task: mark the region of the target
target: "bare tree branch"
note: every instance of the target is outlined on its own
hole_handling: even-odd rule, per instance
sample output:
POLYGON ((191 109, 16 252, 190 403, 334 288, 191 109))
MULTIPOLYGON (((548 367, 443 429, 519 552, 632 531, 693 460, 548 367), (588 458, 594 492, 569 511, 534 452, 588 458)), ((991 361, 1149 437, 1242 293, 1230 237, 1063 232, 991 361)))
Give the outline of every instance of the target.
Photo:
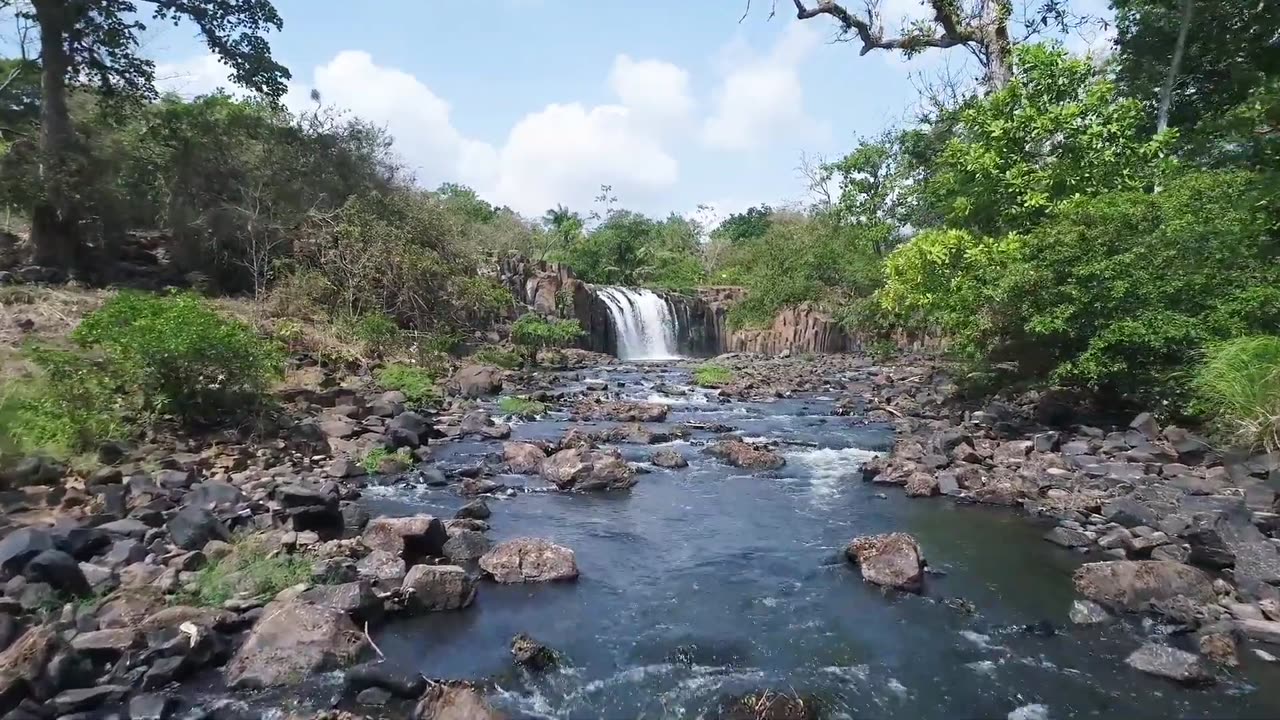
POLYGON ((3 93, 7 88, 18 76, 22 68, 20 66, 14 68, 3 82, 0 82, 0 93, 3 93))

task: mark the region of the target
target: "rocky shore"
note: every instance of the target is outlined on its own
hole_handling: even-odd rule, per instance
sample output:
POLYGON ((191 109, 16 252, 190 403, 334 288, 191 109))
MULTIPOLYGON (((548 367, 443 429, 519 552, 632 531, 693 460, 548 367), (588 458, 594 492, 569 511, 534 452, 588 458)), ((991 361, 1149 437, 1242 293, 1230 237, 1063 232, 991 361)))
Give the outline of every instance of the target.
MULTIPOLYGON (((767 474, 786 464, 779 448, 740 437, 733 426, 664 425, 668 405, 620 399, 594 380, 573 392, 560 391, 550 370, 519 373, 472 365, 455 372, 446 402, 410 409, 402 393, 377 391, 363 378, 340 378, 314 368, 306 382, 280 393, 286 409, 278 427, 261 442, 230 436, 165 444, 102 447, 95 470, 76 471, 33 457, 5 476, 3 537, 0 541, 0 716, 14 720, 66 718, 249 718, 262 712, 239 691, 252 691, 283 708, 289 689, 323 672, 342 671, 341 687, 330 699, 293 710, 295 717, 398 717, 481 720, 504 717, 487 705, 483 687, 429 680, 385 663, 371 633, 404 617, 468 609, 488 584, 573 582, 580 574, 574 551, 549 538, 525 537, 492 543, 487 496, 514 494, 501 477, 522 474, 552 493, 618 492, 642 482, 644 469, 604 444, 654 445, 702 431, 717 435, 696 451, 747 473, 767 474), (502 391, 536 399, 577 420, 615 423, 604 429, 574 425, 554 441, 512 441, 508 419, 490 416, 475 401, 502 391), (371 517, 361 497, 368 488, 397 482, 447 488, 471 500, 452 516, 371 517), (432 461, 435 447, 461 440, 492 444, 483 462, 462 466, 432 461), (361 460, 374 448, 396 452, 370 471, 361 460), (229 695, 187 692, 192 684, 238 692, 229 695)), ((1123 613, 1145 613, 1167 627, 1167 643, 1135 645, 1127 661, 1134 669, 1189 685, 1209 684, 1244 652, 1274 662, 1264 645, 1280 642, 1280 545, 1273 482, 1280 478, 1280 457, 1221 452, 1189 430, 1163 425, 1146 412, 1115 425, 1077 416, 1069 399, 1053 392, 962 403, 945 368, 921 359, 879 365, 854 354, 782 358, 730 355, 716 359, 734 375, 717 398, 770 401, 805 392, 834 396, 838 413, 896 428, 894 449, 861 469, 864 482, 897 487, 919 501, 1002 505, 1054 523, 1043 540, 1089 555, 1075 575, 1074 623, 1103 623, 1123 613)), ((925 552, 910 534, 890 533, 850 539, 847 561, 866 581, 904 592, 929 592, 925 552)), ((761 695, 725 699, 723 717, 750 717, 751 707, 771 707, 769 718, 818 717, 815 703, 761 687, 761 695)), ((556 651, 523 634, 512 640, 513 663, 540 672, 558 663, 556 651)), ((676 469, 689 465, 683 451, 664 447, 650 454, 653 467, 676 469)), ((583 351, 563 354, 567 369, 596 367, 612 360, 583 351)))

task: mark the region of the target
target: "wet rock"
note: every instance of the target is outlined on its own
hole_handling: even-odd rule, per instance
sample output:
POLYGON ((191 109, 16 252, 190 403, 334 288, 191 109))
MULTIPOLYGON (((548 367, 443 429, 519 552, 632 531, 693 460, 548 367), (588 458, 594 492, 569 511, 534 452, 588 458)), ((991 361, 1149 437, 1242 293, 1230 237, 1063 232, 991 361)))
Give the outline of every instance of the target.
POLYGON ((1199 569, 1175 562, 1150 560, 1119 560, 1084 564, 1075 571, 1073 578, 1076 590, 1086 598, 1113 610, 1134 612, 1143 610, 1149 602, 1170 600, 1178 595, 1199 603, 1210 603, 1215 597, 1211 576, 1199 569))
POLYGON ((864 579, 875 584, 911 592, 919 592, 922 586, 924 565, 919 546, 913 537, 904 533, 892 533, 883 535, 865 536, 854 539, 846 549, 846 557, 858 566, 864 579))
POLYGON ((650 457, 650 462, 654 465, 658 467, 673 469, 683 468, 688 466, 688 462, 681 453, 673 449, 667 448, 654 452, 650 457))
POLYGON ((531 443, 519 442, 504 442, 503 447, 503 459, 507 463, 509 471, 516 474, 534 474, 538 472, 543 462, 546 458, 546 454, 540 446, 531 443))
POLYGON ((451 532, 450 537, 443 547, 444 556, 454 563, 460 564, 477 561, 492 548, 492 544, 482 532, 464 529, 451 532))
POLYGON ((174 704, 173 699, 161 694, 153 693, 135 694, 128 703, 128 720, 167 720, 174 704))
POLYGON ((344 683, 349 692, 359 692, 369 688, 381 688, 400 698, 417 698, 422 694, 428 682, 420 674, 404 670, 390 663, 382 662, 371 662, 351 667, 345 672, 344 683))
POLYGON ((581 415, 597 419, 624 422, 663 422, 666 418, 670 409, 667 405, 659 403, 629 402, 615 402, 596 405, 581 405, 575 409, 581 415))
POLYGON ((1201 655, 1215 663, 1229 667, 1236 667, 1239 663, 1237 652, 1237 644, 1231 623, 1219 623, 1212 626, 1202 629, 1197 636, 1197 646, 1201 655))
POLYGON ((1144 645, 1126 658, 1126 663, 1137 670, 1150 674, 1171 679, 1177 682, 1188 685, 1200 685, 1212 683, 1214 678, 1198 655, 1164 645, 1149 643, 1144 645))
POLYGON ((430 686, 415 708, 413 716, 414 720, 506 720, 506 716, 494 710, 477 690, 467 684, 451 684, 440 683, 430 686))
POLYGON ((1050 716, 1048 707, 1042 704, 1029 704, 1017 708, 1009 713, 1006 720, 1050 720, 1050 716))
POLYGON ((384 706, 391 700, 392 694, 386 690, 379 688, 366 688, 358 693, 356 697, 356 703, 360 705, 379 707, 384 706))
POLYGON ((491 479, 486 477, 470 477, 463 480, 460 484, 460 490, 463 495, 468 496, 472 496, 496 493, 504 489, 506 486, 491 479))
POLYGON ((616 450, 603 451, 580 447, 573 447, 558 452, 542 461, 540 469, 541 476, 562 490, 626 489, 634 485, 636 481, 634 469, 630 467, 616 450))
POLYGON ((428 515, 396 518, 382 517, 372 519, 366 526, 361 536, 362 543, 372 550, 382 550, 402 558, 411 563, 426 556, 442 556, 444 543, 449 539, 441 519, 428 515))
POLYGON ((449 384, 452 391, 463 397, 473 398, 498 394, 503 389, 502 371, 496 367, 484 365, 469 365, 461 368, 455 373, 449 384))
POLYGON ((298 600, 269 604, 239 650, 225 668, 225 677, 231 688, 260 688, 298 684, 312 673, 333 669, 353 662, 366 645, 365 639, 346 613, 298 600))
POLYGON ((368 580, 336 584, 320 585, 307 590, 298 596, 299 600, 342 612, 359 621, 376 621, 382 615, 382 603, 373 590, 368 580))
POLYGON ((1260 620, 1240 618, 1233 621, 1236 629, 1249 639, 1272 644, 1280 645, 1280 622, 1269 620, 1260 620))
POLYGON ((491 439, 505 439, 511 435, 511 426, 507 424, 496 424, 485 411, 475 410, 464 415, 459 427, 459 436, 477 435, 491 439))
POLYGON ((521 633, 513 637, 510 650, 516 664, 535 672, 545 671, 556 666, 558 662, 558 656, 553 650, 535 640, 527 634, 521 633))
POLYGON ((735 467, 756 470, 775 470, 785 465, 785 459, 780 455, 764 447, 749 444, 737 438, 731 438, 713 444, 706 449, 707 453, 735 467))
POLYGON ((571 549, 538 538, 518 538, 500 544, 478 560, 480 568, 495 581, 501 583, 541 582, 577 579, 579 573, 574 553, 571 549))
POLYGON ((401 587, 408 597, 407 603, 410 608, 423 611, 439 611, 460 609, 469 606, 474 600, 476 592, 475 584, 462 567, 443 565, 432 566, 424 565, 414 565, 408 572, 401 587))
POLYGON ((1090 625, 1105 622, 1111 619, 1111 615, 1100 604, 1087 600, 1074 600, 1070 609, 1069 618, 1073 623, 1081 625, 1090 625))
POLYGON ((935 476, 928 473, 913 473, 907 480, 904 486, 905 494, 910 497, 928 497, 937 495, 941 493, 941 487, 939 481, 935 476))
POLYGON ((379 550, 375 550, 358 562, 356 567, 359 577, 381 584, 400 584, 406 573, 406 563, 404 559, 390 552, 379 550))
POLYGON ((466 504, 455 513, 455 518, 464 519, 470 519, 487 520, 491 515, 491 511, 486 502, 482 499, 476 499, 466 504))
POLYGON ((166 526, 174 544, 186 550, 198 550, 211 540, 230 541, 230 533, 220 520, 211 511, 195 506, 187 506, 180 509, 169 521, 166 526))

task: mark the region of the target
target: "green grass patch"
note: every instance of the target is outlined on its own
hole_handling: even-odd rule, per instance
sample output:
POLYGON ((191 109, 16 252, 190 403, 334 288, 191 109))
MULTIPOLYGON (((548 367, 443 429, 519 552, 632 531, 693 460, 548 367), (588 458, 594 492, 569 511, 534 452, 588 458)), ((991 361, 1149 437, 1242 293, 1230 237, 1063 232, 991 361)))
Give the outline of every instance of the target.
POLYGON ((710 363, 705 363, 693 371, 693 380, 698 386, 710 388, 722 387, 733 380, 733 371, 726 367, 710 363))
POLYGON ((546 413, 547 407, 544 403, 524 397, 506 396, 500 399, 498 404, 500 409, 505 413, 531 419, 546 413))
POLYGON ((1209 346, 1204 353, 1203 360, 1193 375, 1192 384, 1197 408, 1209 416, 1217 431, 1224 439, 1253 448, 1260 447, 1268 451, 1280 450, 1280 336, 1252 336, 1233 339, 1209 346))
POLYGON ((311 561, 303 555, 282 553, 266 538, 260 535, 241 535, 233 539, 231 552, 216 561, 212 561, 198 572, 188 599, 192 603, 203 606, 220 606, 228 600, 237 597, 269 599, 285 589, 311 579, 311 561))
POLYGON ((393 452, 381 447, 375 447, 367 452, 361 462, 367 473, 374 474, 379 473, 382 464, 385 460, 393 459, 406 466, 413 466, 413 457, 408 448, 400 448, 393 452))
POLYGON ((506 369, 518 369, 522 363, 522 359, 519 353, 496 346, 484 346, 471 355, 471 360, 477 363, 494 366, 506 369))
POLYGON ((403 393, 410 404, 421 405, 435 398, 437 394, 435 383, 435 375, 427 369, 400 363, 380 367, 375 373, 375 380, 379 386, 386 390, 397 390, 403 393))

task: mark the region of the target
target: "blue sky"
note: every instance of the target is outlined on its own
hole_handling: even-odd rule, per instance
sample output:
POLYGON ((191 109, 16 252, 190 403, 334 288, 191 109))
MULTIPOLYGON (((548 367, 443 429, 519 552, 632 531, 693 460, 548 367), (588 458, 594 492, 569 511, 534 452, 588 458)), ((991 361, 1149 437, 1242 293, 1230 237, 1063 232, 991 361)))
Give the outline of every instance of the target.
MULTIPOLYGON (((647 0, 494 0, 484 3, 437 0, 275 0, 286 27, 271 38, 275 55, 294 72, 290 105, 303 106, 312 87, 327 101, 387 127, 396 138, 398 150, 426 186, 447 180, 468 183, 489 199, 535 217, 556 202, 586 210, 603 182, 612 185, 621 205, 653 213, 690 212, 703 203, 724 214, 758 203, 783 204, 803 199, 805 189, 796 169, 802 153, 834 156, 850 148, 857 136, 905 122, 916 100, 911 74, 933 72, 946 63, 963 72, 970 69, 964 50, 935 51, 908 62, 896 54, 879 52, 860 57, 856 45, 831 43, 834 27, 825 17, 800 23, 787 11, 767 19, 768 0, 754 0, 756 8, 740 23, 746 0, 647 0)), ((194 95, 225 84, 225 72, 186 28, 167 28, 148 35, 145 45, 166 88, 194 95)), ((882 14, 891 27, 902 17, 926 13, 915 0, 881 0, 882 14)), ((1076 48, 1106 43, 1098 33, 1068 40, 1076 48)), ((1105 7, 1102 0, 1077 0, 1091 12, 1105 7)))

